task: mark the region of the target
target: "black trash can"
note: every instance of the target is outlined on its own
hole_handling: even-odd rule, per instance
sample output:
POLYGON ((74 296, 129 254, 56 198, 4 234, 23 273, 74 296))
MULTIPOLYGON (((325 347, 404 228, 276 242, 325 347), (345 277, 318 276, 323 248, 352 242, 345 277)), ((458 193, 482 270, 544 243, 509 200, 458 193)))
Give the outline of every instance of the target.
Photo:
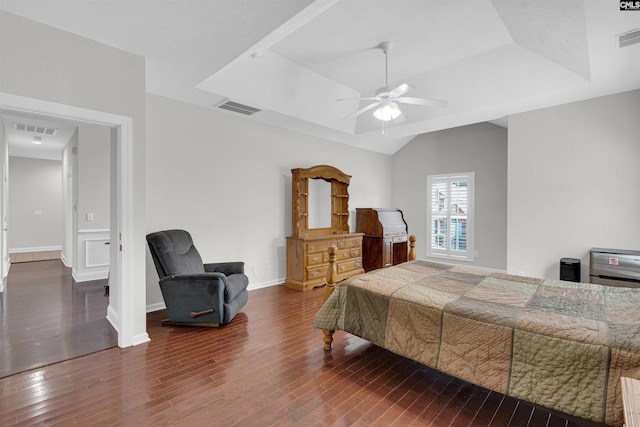
POLYGON ((560 280, 570 281, 575 282, 580 282, 580 259, 572 258, 560 258, 560 280))

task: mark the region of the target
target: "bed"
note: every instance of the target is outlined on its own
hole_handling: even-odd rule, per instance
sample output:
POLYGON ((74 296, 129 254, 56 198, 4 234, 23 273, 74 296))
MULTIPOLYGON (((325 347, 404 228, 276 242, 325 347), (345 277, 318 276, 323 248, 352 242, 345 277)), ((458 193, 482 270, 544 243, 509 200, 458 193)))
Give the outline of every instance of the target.
POLYGON ((329 269, 327 275, 326 301, 315 317, 314 327, 324 330, 325 350, 331 350, 333 331, 340 330, 356 335, 390 351, 471 383, 542 406, 580 417, 617 426, 623 424, 622 398, 620 388, 620 376, 640 379, 640 289, 635 289, 506 275, 476 268, 447 265, 415 260, 352 277, 335 286, 335 249, 329 248, 329 269))

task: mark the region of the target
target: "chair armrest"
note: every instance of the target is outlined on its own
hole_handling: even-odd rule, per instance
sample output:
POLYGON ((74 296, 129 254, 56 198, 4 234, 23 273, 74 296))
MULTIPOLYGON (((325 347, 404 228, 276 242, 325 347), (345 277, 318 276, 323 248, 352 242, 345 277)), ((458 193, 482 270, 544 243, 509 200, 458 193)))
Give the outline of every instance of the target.
POLYGON ((210 263, 204 264, 205 272, 219 272, 224 274, 228 276, 232 274, 244 274, 244 262, 224 262, 220 263, 210 263))
POLYGON ((206 272, 204 273, 176 274, 164 277, 165 278, 160 279, 160 283, 172 281, 178 282, 195 281, 209 281, 213 282, 219 280, 225 285, 227 280, 225 274, 221 272, 206 272))

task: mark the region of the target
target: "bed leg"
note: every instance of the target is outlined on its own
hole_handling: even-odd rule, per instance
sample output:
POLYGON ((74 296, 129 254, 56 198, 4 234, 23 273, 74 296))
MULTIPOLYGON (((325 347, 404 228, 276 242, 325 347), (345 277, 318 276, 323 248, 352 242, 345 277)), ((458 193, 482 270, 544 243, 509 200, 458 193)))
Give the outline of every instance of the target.
POLYGON ((408 261, 412 261, 416 259, 415 247, 416 243, 416 239, 415 235, 410 235, 409 238, 409 245, 410 247, 408 257, 408 261))
MULTIPOLYGON (((327 283, 324 294, 324 301, 325 303, 335 289, 335 283, 337 279, 337 268, 336 264, 337 258, 337 246, 331 245, 328 249, 329 256, 328 257, 328 267, 326 277, 327 283)), ((331 351, 334 331, 324 330, 323 328, 324 342, 324 347, 325 351, 331 351)))
POLYGON ((324 350, 327 351, 331 351, 332 349, 333 335, 335 331, 332 331, 323 329, 324 339, 324 350))

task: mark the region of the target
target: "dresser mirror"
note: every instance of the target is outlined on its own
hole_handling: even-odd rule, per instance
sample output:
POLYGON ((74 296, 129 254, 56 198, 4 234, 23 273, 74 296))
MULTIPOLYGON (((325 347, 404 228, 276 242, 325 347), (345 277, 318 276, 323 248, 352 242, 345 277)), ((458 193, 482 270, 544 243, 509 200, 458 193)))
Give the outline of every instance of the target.
POLYGON ((309 209, 308 216, 308 228, 312 229, 321 228, 331 228, 331 183, 326 181, 323 179, 310 179, 308 182, 308 205, 309 209))

